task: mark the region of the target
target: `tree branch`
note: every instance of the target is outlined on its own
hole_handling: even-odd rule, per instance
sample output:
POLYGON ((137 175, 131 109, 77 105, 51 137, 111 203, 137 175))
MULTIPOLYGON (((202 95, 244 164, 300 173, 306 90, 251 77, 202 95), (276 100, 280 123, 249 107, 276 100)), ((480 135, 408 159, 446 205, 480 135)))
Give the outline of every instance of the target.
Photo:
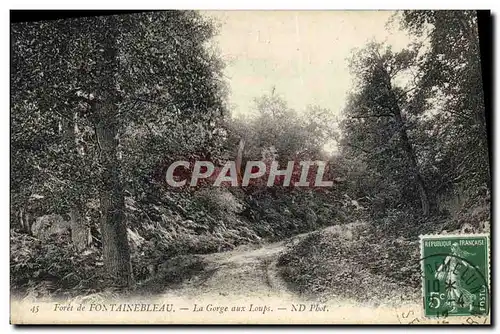
POLYGON ((170 106, 166 103, 163 103, 155 101, 139 98, 135 98, 130 100, 133 100, 131 101, 153 104, 163 107, 167 107, 170 106))
POLYGON ((349 118, 356 119, 361 119, 373 117, 377 118, 382 117, 391 117, 395 116, 391 113, 386 113, 388 114, 369 115, 356 116, 352 116, 349 118))

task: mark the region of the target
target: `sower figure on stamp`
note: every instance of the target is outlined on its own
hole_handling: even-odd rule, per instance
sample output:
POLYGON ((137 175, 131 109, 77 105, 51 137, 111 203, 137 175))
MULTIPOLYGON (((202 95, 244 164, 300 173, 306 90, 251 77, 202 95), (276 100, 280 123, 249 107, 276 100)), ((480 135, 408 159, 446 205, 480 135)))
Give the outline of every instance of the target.
POLYGON ((447 299, 447 303, 450 308, 449 312, 451 313, 458 312, 457 307, 464 308, 468 306, 471 311, 473 308, 473 304, 476 298, 475 295, 468 291, 464 280, 460 272, 455 269, 459 267, 475 269, 466 261, 462 260, 468 256, 473 256, 474 254, 461 249, 459 247, 457 241, 451 245, 451 255, 447 256, 436 272, 434 277, 444 283, 446 287, 447 299))

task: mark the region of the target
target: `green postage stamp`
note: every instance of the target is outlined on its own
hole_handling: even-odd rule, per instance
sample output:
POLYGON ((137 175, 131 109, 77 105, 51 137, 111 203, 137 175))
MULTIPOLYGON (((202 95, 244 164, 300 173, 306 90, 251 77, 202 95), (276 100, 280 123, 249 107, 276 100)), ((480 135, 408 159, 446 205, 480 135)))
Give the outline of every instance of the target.
POLYGON ((424 311, 425 316, 430 317, 485 315, 489 313, 490 296, 489 273, 489 234, 469 234, 467 235, 427 235, 421 236, 421 262, 424 311))

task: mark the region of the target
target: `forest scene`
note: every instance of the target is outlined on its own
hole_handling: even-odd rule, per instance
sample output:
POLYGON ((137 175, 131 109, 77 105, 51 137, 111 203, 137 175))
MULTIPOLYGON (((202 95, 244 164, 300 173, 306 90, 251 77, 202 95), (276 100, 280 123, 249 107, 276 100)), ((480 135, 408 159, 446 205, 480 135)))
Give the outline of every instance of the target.
MULTIPOLYGON (((282 22, 292 22, 289 28, 264 20, 278 37, 265 42, 266 27, 261 25, 257 40, 263 51, 282 40, 280 56, 290 50, 289 63, 273 69, 266 67, 265 57, 236 37, 239 30, 230 24, 246 14, 172 10, 11 23, 11 136, 10 287, 12 296, 24 300, 106 299, 115 296, 159 296, 173 290, 183 294, 216 293, 225 296, 278 290, 315 300, 347 299, 375 305, 388 302, 419 301, 421 294, 419 234, 490 233, 491 188, 488 135, 477 16, 475 11, 401 11, 381 14, 381 34, 402 34, 407 38, 401 47, 370 35, 331 63, 345 71, 347 86, 321 67, 313 51, 308 56, 295 50, 309 42, 305 24, 297 21, 313 13, 281 12, 282 22), (248 161, 262 161, 266 167, 263 178, 244 186, 226 181, 216 187, 209 178, 191 187, 192 168, 178 168, 177 179, 187 179, 187 185, 173 188, 165 181, 168 168, 174 161, 210 161, 219 174, 226 161, 235 161, 238 175, 243 175, 248 161), (295 161, 292 181, 300 178, 299 161, 326 161, 323 179, 332 181, 332 187, 286 186, 283 182, 267 183, 270 165, 276 161, 282 169, 295 161), (292 64, 314 69, 314 78, 326 77, 313 87, 289 90, 294 81, 286 79, 292 64), (225 36, 245 51, 233 58, 227 56, 225 36), (260 71, 282 79, 257 80, 253 71, 260 71), (340 108, 321 102, 338 95, 340 108), (308 98, 318 92, 323 98, 308 98)), ((337 51, 336 40, 317 39, 315 47, 327 64, 337 51)), ((316 19, 340 24, 340 12, 324 13, 316 19)), ((319 170, 312 168, 306 178, 313 181, 319 170)), ((296 81, 308 80, 300 69, 296 81)))

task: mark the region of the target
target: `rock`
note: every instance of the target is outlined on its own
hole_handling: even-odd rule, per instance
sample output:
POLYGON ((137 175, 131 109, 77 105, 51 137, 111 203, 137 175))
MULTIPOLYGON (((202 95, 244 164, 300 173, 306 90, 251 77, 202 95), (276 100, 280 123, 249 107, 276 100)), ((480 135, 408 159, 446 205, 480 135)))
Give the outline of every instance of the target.
POLYGON ((46 215, 36 218, 35 222, 32 227, 33 236, 37 237, 38 239, 45 240, 54 235, 61 235, 71 231, 70 222, 65 220, 61 215, 52 214, 50 215, 46 215))
POLYGON ((69 220, 65 220, 63 216, 56 214, 44 215, 37 218, 36 219, 31 229, 33 236, 43 241, 48 239, 53 236, 61 236, 68 233, 70 234, 72 242, 78 250, 83 250, 90 244, 91 240, 90 228, 84 224, 81 218, 76 212, 72 211, 69 220))
POLYGON ((141 236, 135 231, 134 231, 129 228, 127 228, 127 234, 129 242, 131 242, 133 246, 137 248, 138 247, 146 240, 141 236))

